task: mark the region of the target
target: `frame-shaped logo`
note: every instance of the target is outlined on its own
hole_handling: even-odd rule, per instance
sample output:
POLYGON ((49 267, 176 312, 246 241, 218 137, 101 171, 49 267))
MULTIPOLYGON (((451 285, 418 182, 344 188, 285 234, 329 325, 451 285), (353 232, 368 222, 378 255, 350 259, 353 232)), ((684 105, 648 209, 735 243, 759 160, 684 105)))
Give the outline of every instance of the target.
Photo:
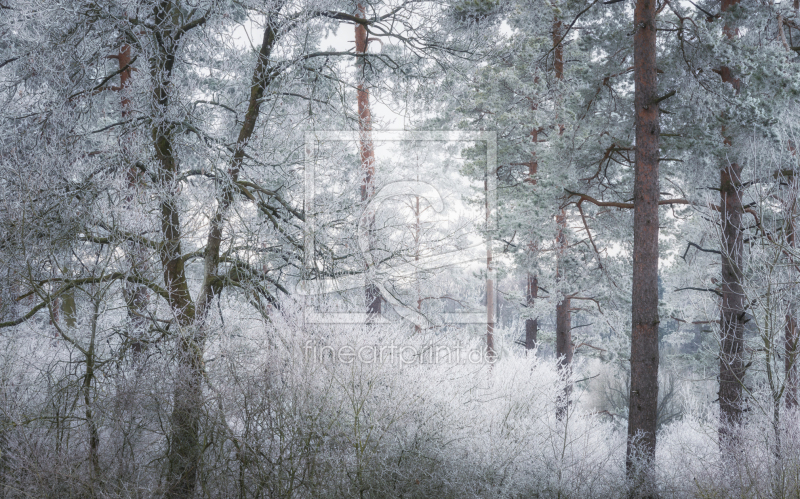
MULTIPOLYGON (((492 237, 488 236, 496 228, 497 158, 496 131, 467 132, 459 131, 372 131, 371 142, 482 142, 485 146, 485 229, 487 236, 484 243, 486 262, 492 262, 492 237)), ((315 213, 314 207, 316 178, 316 144, 324 142, 359 142, 359 133, 351 131, 316 131, 306 133, 304 142, 305 160, 304 199, 305 212, 304 235, 304 267, 309 270, 315 266, 315 213)), ((373 269, 370 273, 359 275, 322 279, 300 279, 296 289, 298 295, 304 296, 334 293, 363 288, 370 284, 374 284, 399 316, 421 327, 431 326, 430 319, 406 304, 394 298, 392 293, 387 293, 381 281, 381 274, 373 269)), ((304 319, 306 323, 329 324, 374 324, 390 322, 386 317, 354 312, 326 313, 304 307, 304 319)), ((370 205, 378 206, 382 201, 395 196, 413 194, 430 199, 438 196, 425 181, 392 182, 381 188, 369 201, 370 205)), ((428 257, 423 261, 414 263, 414 267, 441 268, 446 259, 446 266, 454 266, 476 260, 473 256, 453 252, 428 257)), ((455 312, 441 314, 442 322, 436 325, 459 324, 487 324, 487 312, 455 312)), ((359 246, 368 262, 367 239, 363 225, 359 223, 359 246)), ((486 275, 487 282, 496 282, 493 267, 487 264, 486 275)), ((441 199, 433 200, 441 205, 441 199)))

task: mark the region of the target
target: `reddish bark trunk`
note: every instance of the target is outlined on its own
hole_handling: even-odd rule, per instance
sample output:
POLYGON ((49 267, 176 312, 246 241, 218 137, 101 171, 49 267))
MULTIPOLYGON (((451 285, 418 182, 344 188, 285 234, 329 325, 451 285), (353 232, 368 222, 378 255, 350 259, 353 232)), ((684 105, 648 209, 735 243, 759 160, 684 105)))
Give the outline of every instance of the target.
MULTIPOLYGON (((525 322, 525 346, 526 350, 530 350, 534 349, 538 338, 538 319, 534 318, 528 318, 525 322)), ((529 272, 526 277, 526 304, 529 310, 533 307, 538 296, 538 276, 529 272)), ((525 181, 532 185, 536 185, 536 181, 535 176, 538 171, 538 162, 534 151, 530 162, 528 163, 529 175, 525 181)), ((531 241, 528 248, 529 258, 534 258, 535 244, 531 241)), ((533 129, 530 134, 532 142, 538 142, 538 129, 533 129)), ((536 106, 532 107, 535 111, 536 106)))
MULTIPOLYGON (((374 164, 375 160, 373 143, 371 133, 372 129, 369 96, 369 89, 366 84, 366 69, 365 54, 367 53, 369 40, 367 31, 364 25, 358 23, 355 28, 355 34, 356 54, 358 54, 358 78, 357 93, 359 124, 360 156, 363 179, 360 192, 362 201, 367 205, 374 195, 374 164)), ((365 289, 365 301, 368 314, 380 314, 382 300, 378 288, 373 284, 368 284, 365 289)), ((366 226, 369 233, 370 252, 373 248, 372 243, 374 228, 374 213, 367 213, 368 220, 366 226)), ((358 17, 365 18, 365 8, 363 4, 358 4, 358 17)))
MULTIPOLYGON (((571 372, 571 366, 573 355, 573 345, 571 337, 571 299, 565 295, 556 307, 556 352, 558 360, 558 369, 565 383, 562 395, 557 403, 556 415, 559 420, 563 419, 567 412, 572 391, 571 372)), ((568 249, 568 242, 566 236, 567 221, 566 212, 563 208, 556 218, 557 230, 557 272, 556 279, 560 282, 565 279, 564 265, 565 255, 568 249)), ((563 25, 560 20, 556 19, 553 24, 554 64, 555 77, 559 81, 563 80, 563 44, 561 43, 563 35, 563 25)), ((563 127, 559 124, 559 134, 563 133, 563 127)))
MULTIPOLYGON (((720 198, 722 231, 721 264, 721 290, 720 325, 721 329, 719 391, 720 415, 720 443, 736 436, 736 431, 730 428, 742 422, 743 384, 745 372, 743 355, 744 351, 744 323, 746 307, 742 283, 743 223, 744 209, 740 195, 742 166, 734 162, 722 167, 720 174, 720 198)), ((738 93, 740 81, 734 77, 729 67, 723 66, 720 71, 723 82, 731 84, 738 93)), ((721 0, 721 11, 726 11, 737 4, 740 0, 721 0)), ((726 23, 723 30, 730 40, 736 36, 736 29, 726 23)), ((725 136, 724 126, 722 132, 725 145, 732 145, 732 138, 725 136)))
POLYGON ((655 456, 657 416, 659 350, 658 339, 658 245, 659 223, 658 203, 659 199, 659 106, 653 103, 657 96, 656 51, 656 0, 637 0, 634 12, 634 27, 635 129, 634 232, 632 292, 631 385, 629 404, 628 439, 626 465, 630 476, 639 475, 633 458, 637 457, 640 462, 652 463, 655 456))
POLYGON ((558 19, 554 20, 553 28, 554 58, 554 72, 557 80, 563 80, 563 45, 562 41, 563 33, 563 23, 558 19))
POLYGON ((720 376, 719 398, 720 408, 720 437, 734 437, 736 432, 729 427, 739 424, 742 416, 744 365, 743 352, 744 317, 746 308, 741 272, 743 246, 742 217, 744 213, 741 198, 739 194, 741 166, 733 163, 720 171, 721 219, 722 226, 721 287, 721 323, 720 376))

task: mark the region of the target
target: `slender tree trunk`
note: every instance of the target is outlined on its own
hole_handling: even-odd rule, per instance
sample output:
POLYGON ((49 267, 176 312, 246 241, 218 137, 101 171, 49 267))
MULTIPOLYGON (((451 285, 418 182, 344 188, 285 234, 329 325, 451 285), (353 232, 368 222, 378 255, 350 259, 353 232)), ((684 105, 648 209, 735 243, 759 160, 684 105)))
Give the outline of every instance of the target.
MULTIPOLYGON (((558 370, 565 384, 562 394, 557 403, 556 415, 559 420, 563 419, 568 410, 572 389, 571 372, 573 353, 573 345, 571 337, 571 299, 565 295, 556 306, 556 353, 558 360, 558 370)), ((563 208, 556 217, 557 233, 556 243, 557 249, 557 263, 556 280, 562 284, 566 277, 564 269, 565 257, 568 250, 568 243, 566 235, 567 223, 566 212, 563 208)), ((553 24, 552 34, 554 47, 554 72, 557 81, 562 81, 564 68, 563 59, 563 24, 557 17, 553 24)), ((559 134, 563 133, 563 127, 558 123, 559 134)))
POLYGON ((95 296, 92 317, 90 343, 85 355, 86 370, 83 382, 83 392, 85 408, 85 415, 88 429, 90 473, 90 485, 92 497, 96 497, 96 492, 95 488, 100 477, 99 448, 99 433, 93 412, 92 386, 94 382, 95 356, 95 347, 97 332, 97 325, 99 318, 99 313, 101 302, 100 297, 95 296))
POLYGON ((798 385, 800 385, 800 375, 798 368, 798 338, 800 338, 800 330, 794 316, 790 314, 786 316, 787 322, 785 329, 785 405, 787 409, 796 409, 798 406, 798 385))
MULTIPOLYGON (((571 299, 565 295, 556 307, 556 353, 558 361, 558 370, 564 385, 562 394, 557 402, 556 414, 558 420, 563 420, 569 409, 571 393, 573 389, 571 377, 571 372, 573 356, 573 344, 571 336, 571 299)), ((563 261, 568 244, 565 232, 566 224, 566 214, 563 208, 557 218, 558 233, 557 238, 557 244, 558 258, 556 279, 563 282, 564 276, 563 261)))
MULTIPOLYGON (((793 304, 790 303, 788 312, 786 317, 785 334, 785 349, 784 356, 785 370, 784 374, 785 406, 787 410, 792 410, 797 408, 798 404, 798 385, 800 385, 800 375, 798 368, 798 339, 800 337, 797 320, 795 317, 796 309, 793 304)), ((790 218, 788 224, 789 232, 787 241, 793 251, 796 247, 796 230, 794 218, 794 205, 796 202, 796 197, 791 204, 790 218)))
MULTIPOLYGON (((0 414, 0 499, 4 499, 7 497, 6 490, 10 477, 11 479, 9 452, 10 448, 8 440, 8 434, 13 425, 13 424, 9 417, 4 414, 0 414)), ((12 496, 16 496, 15 491, 12 496)))
MULTIPOLYGON (((526 350, 530 350, 534 349, 537 341, 538 331, 538 320, 535 318, 528 318, 525 322, 525 346, 526 350)), ((533 307, 538 296, 538 277, 532 273, 528 273, 526 280, 526 303, 529 309, 533 307)))
MULTIPOLYGON (((495 315, 495 290, 493 270, 493 262, 492 239, 490 233, 487 237, 487 247, 486 251, 487 259, 486 271, 487 269, 486 289, 487 323, 487 357, 491 362, 496 356, 494 341, 495 315)), ((488 228, 490 223, 489 188, 489 175, 493 175, 496 173, 487 171, 484 184, 485 196, 485 201, 486 223, 488 228)))
MULTIPOLYGON (((364 25, 356 24, 355 31, 356 52, 358 56, 358 79, 357 92, 359 123, 360 157, 363 178, 361 188, 361 200, 366 206, 374 195, 374 167, 375 157, 371 131, 372 127, 369 97, 369 89, 366 84, 366 55, 369 41, 367 31, 364 25)), ((374 284, 368 283, 365 289, 365 301, 368 315, 381 314, 382 299, 378 288, 374 284)), ((375 221, 373 212, 368 212, 366 228, 368 232, 369 250, 373 250, 373 239, 375 221)), ((365 18, 365 5, 358 3, 358 17, 365 18)), ((366 268, 369 270, 369 263, 366 268)))
POLYGON ((261 99, 265 89, 270 83, 272 77, 269 66, 271 51, 276 39, 273 20, 268 17, 264 32, 262 42, 252 77, 248 105, 237 139, 236 147, 227 172, 227 177, 217 204, 217 209, 211 220, 204 260, 204 279, 202 291, 198 301, 198 319, 202 322, 214 297, 222 290, 222 280, 219 274, 220 254, 225 218, 239 191, 237 184, 245 155, 245 148, 255 129, 260 112, 261 99))
POLYGON ((659 352, 658 325, 658 297, 659 173, 659 108, 654 102, 657 96, 656 51, 656 0, 636 0, 634 15, 635 132, 634 228, 632 295, 631 384, 629 404, 628 437, 626 467, 631 478, 645 478, 648 487, 650 483, 649 477, 641 477, 639 473, 647 470, 636 470, 636 463, 652 464, 655 458, 657 415, 659 352))
MULTIPOLYGON (((533 307, 538 296, 538 275, 528 272, 526 276, 526 305, 530 311, 533 307)), ((530 350, 534 349, 537 341, 538 333, 538 318, 528 318, 525 322, 525 346, 526 350, 530 350)), ((534 151, 530 162, 528 163, 529 173, 528 178, 524 181, 532 185, 536 185, 536 181, 535 176, 538 171, 538 162, 534 151)), ((528 246, 529 259, 535 258, 535 242, 531 240, 528 246)), ((538 129, 533 129, 530 134, 533 143, 538 143, 538 129)), ((535 110, 536 106, 532 108, 535 110)))
MULTIPOLYGON (((414 237, 415 251, 414 260, 415 258, 415 279, 417 299, 417 312, 421 315, 422 303, 422 294, 418 272, 418 264, 420 257, 421 229, 421 222, 420 199, 419 195, 416 195, 414 201, 415 227, 414 237)), ((422 330, 419 324, 415 324, 415 332, 418 333, 422 330)))
MULTIPOLYGON (((723 166, 720 172, 720 190, 722 234, 721 261, 721 290, 720 325, 721 329, 719 391, 720 415, 720 440, 722 444, 735 437, 736 432, 732 427, 742 422, 743 384, 745 372, 743 355, 744 351, 744 322, 746 310, 742 281, 743 228, 742 221, 744 210, 740 194, 742 166, 734 162, 723 166)), ((723 82, 729 83, 738 91, 741 82, 733 76, 730 67, 722 66, 720 72, 723 82)), ((723 12, 737 4, 739 0, 722 0, 721 7, 723 12)), ((730 40, 736 36, 736 29, 726 24, 723 29, 730 40)), ((722 132, 726 146, 732 144, 732 138, 725 136, 724 126, 722 132)))
MULTIPOLYGON (((177 167, 172 148, 173 139, 171 129, 162 125, 157 125, 152 129, 164 192, 161 204, 161 223, 164 246, 161 252, 161 261, 171 310, 176 318, 179 331, 177 345, 175 382, 168 456, 170 481, 165 497, 178 499, 191 498, 194 494, 200 458, 199 439, 200 416, 202 411, 202 339, 198 336, 194 327, 195 307, 190 295, 186 279, 181 247, 182 236, 175 183, 177 167)), ((167 89, 163 85, 157 90, 164 109, 168 102, 167 89)))

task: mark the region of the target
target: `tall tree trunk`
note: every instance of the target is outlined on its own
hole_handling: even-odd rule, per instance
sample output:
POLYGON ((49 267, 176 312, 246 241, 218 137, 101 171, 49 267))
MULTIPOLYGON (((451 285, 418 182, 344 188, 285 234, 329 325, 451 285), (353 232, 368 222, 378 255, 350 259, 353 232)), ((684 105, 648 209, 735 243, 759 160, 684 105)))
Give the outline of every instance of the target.
POLYGON ((798 369, 799 352, 798 345, 798 341, 800 334, 796 318, 790 313, 787 317, 787 323, 785 327, 785 405, 787 409, 792 410, 798 408, 798 387, 800 384, 800 373, 798 369))
MULTIPOLYGON (((530 350, 534 349, 537 341, 538 333, 538 319, 532 317, 525 320, 525 346, 526 350, 530 350)), ((531 310, 538 295, 538 276, 532 272, 528 272, 526 276, 526 306, 531 310)), ((538 171, 538 163, 535 152, 534 152, 528 166, 529 170, 528 177, 525 182, 536 186, 536 181, 535 176, 538 171)), ((535 242, 531 240, 528 246, 529 259, 535 258, 535 242)), ((533 129, 530 134, 532 142, 538 142, 538 129, 533 129)))
MULTIPOLYGON (((736 432, 731 427, 740 424, 742 416, 743 390, 743 380, 745 372, 743 355, 744 351, 744 322, 746 310, 742 281, 743 228, 742 221, 744 210, 740 194, 742 165, 733 162, 723 166, 720 172, 720 190, 722 234, 721 261, 721 290, 720 325, 721 329, 719 391, 720 414, 719 431, 721 444, 734 437, 736 432)), ((730 83, 738 93, 740 82, 733 75, 729 67, 723 66, 720 71, 723 82, 730 83)), ((721 0, 721 11, 726 11, 738 3, 738 0, 721 0)), ((736 29, 726 24, 723 31, 730 40, 736 36, 736 29)), ((732 145, 732 138, 725 136, 726 131, 723 126, 722 131, 725 144, 732 145)))
MULTIPOLYGON (((784 364, 785 369, 784 374, 785 406, 787 410, 792 410, 798 407, 798 386, 800 383, 800 373, 798 367, 798 338, 800 338, 800 332, 795 314, 796 314, 796 308, 793 303, 790 303, 786 318, 784 348, 784 364)), ((787 241, 793 253, 796 247, 796 230, 794 218, 794 206, 796 202, 796 191, 791 204, 788 227, 789 231, 787 241)))
MULTIPOLYGON (((369 41, 366 27, 361 24, 356 24, 355 33, 356 53, 358 57, 357 70, 358 74, 357 97, 358 103, 360 152, 361 166, 363 178, 360 192, 362 202, 367 206, 374 195, 374 167, 375 157, 371 131, 372 127, 369 97, 369 89, 366 84, 366 55, 369 41)), ((365 289, 365 298, 366 308, 369 315, 380 314, 382 301, 378 287, 372 283, 368 283, 365 289)), ((372 211, 365 214, 367 218, 366 229, 368 233, 369 251, 373 250, 373 239, 375 220, 372 211)), ((357 17, 365 18, 365 6, 359 3, 357 7, 358 11, 357 17)), ((369 270, 369 262, 366 269, 369 270)))
MULTIPOLYGON (((178 331, 175 381, 168 454, 169 470, 169 483, 165 497, 178 499, 191 498, 194 494, 200 457, 199 440, 199 427, 202 408, 202 339, 198 337, 194 327, 195 307, 190 295, 186 279, 181 247, 182 236, 175 180, 177 165, 173 153, 173 136, 169 127, 158 124, 153 128, 152 133, 156 148, 156 155, 160 165, 160 175, 164 192, 161 204, 161 221, 163 241, 161 260, 170 307, 177 321, 178 331)), ((163 83, 156 91, 161 109, 166 108, 168 91, 163 83)), ((163 120, 153 120, 161 124, 163 120)))
MULTIPOLYGON (((558 370, 565 384, 562 394, 557 403, 556 415, 559 420, 563 419, 569 407, 572 390, 571 372, 573 353, 573 345, 571 337, 571 300, 566 294, 556 306, 556 352, 558 360, 558 370)), ((562 209, 560 214, 556 216, 557 234, 557 268, 556 279, 560 284, 567 278, 564 271, 565 256, 568 249, 568 243, 566 235, 567 223, 566 211, 562 209)), ((557 17, 553 24, 552 34, 554 47, 554 71, 557 82, 563 81, 563 24, 557 17)), ((559 134, 563 133, 563 127, 558 123, 559 134)))
MULTIPOLYGON (((415 280, 417 300, 417 311, 421 316, 423 298, 420 284, 418 263, 420 259, 421 239, 421 220, 420 199, 420 195, 415 195, 414 200, 415 227, 414 232, 414 237, 415 253, 414 257, 415 261, 415 280)), ((415 326, 415 332, 418 333, 421 331, 421 327, 418 322, 415 326)))
POLYGON ((85 359, 86 369, 83 382, 83 393, 85 409, 85 415, 89 437, 90 488, 92 497, 97 497, 95 488, 100 477, 99 448, 100 443, 98 427, 94 417, 93 410, 94 403, 92 386, 95 382, 94 376, 95 362, 95 350, 97 331, 97 327, 101 302, 100 296, 93 296, 93 310, 91 322, 91 333, 89 346, 85 353, 85 359))
MULTIPOLYGON (((571 378, 571 371, 573 356, 573 345, 571 335, 571 299, 565 295, 556 307, 556 351, 558 362, 558 370, 564 385, 563 391, 557 402, 556 414, 559 421, 566 416, 570 403, 570 399, 573 388, 571 378)), ((564 272, 563 265, 565 253, 568 245, 566 235, 564 231, 566 227, 566 214, 563 208, 557 218, 558 233, 557 238, 557 246, 558 258, 556 279, 560 281, 564 280, 564 272)))
POLYGON ((202 408, 202 338, 198 337, 194 327, 195 307, 188 288, 181 245, 182 236, 176 179, 178 167, 173 148, 174 130, 166 116, 170 105, 171 79, 176 57, 178 27, 173 22, 173 4, 165 0, 154 5, 156 52, 150 60, 153 85, 152 124, 151 134, 158 166, 158 177, 161 191, 160 214, 163 244, 160 254, 168 302, 177 324, 178 333, 176 355, 176 368, 168 454, 168 480, 165 497, 172 499, 190 499, 194 494, 200 460, 199 429, 202 408))
POLYGON ((744 212, 739 190, 741 186, 740 179, 742 167, 734 162, 720 171, 721 219, 722 226, 721 271, 721 333, 719 398, 720 408, 720 436, 729 438, 735 436, 735 431, 731 427, 741 423, 744 369, 743 348, 744 317, 746 308, 743 290, 741 269, 743 246, 742 217, 744 212))
MULTIPOLYGON (((800 395, 798 392, 800 388, 800 367, 798 366, 800 349, 800 329, 796 318, 797 310, 794 304, 790 304, 786 320, 784 345, 785 349, 784 355, 785 369, 785 405, 788 411, 797 409, 800 395)), ((793 254, 797 244, 795 213, 798 195, 797 188, 797 179, 793 178, 791 184, 793 188, 792 202, 790 206, 788 242, 793 254)), ((793 7, 796 17, 800 17, 800 0, 794 0, 793 7)), ((797 148, 791 142, 789 147, 794 157, 797 155, 797 148)))
MULTIPOLYGON (((495 317, 495 285, 493 271, 493 262, 492 239, 491 235, 487 233, 487 247, 486 251, 487 259, 486 272, 487 270, 486 289, 487 323, 487 359, 491 361, 496 357, 494 341, 495 317)), ((487 171, 484 184, 485 196, 485 202, 486 224, 488 229, 490 222, 489 189, 489 175, 493 175, 496 173, 487 171)))
POLYGON ((651 465, 655 458, 657 414, 659 350, 658 328, 659 322, 658 305, 659 165, 659 108, 654 102, 657 97, 656 48, 656 0, 637 0, 634 13, 635 134, 634 227, 632 294, 631 383, 629 402, 628 435, 626 466, 630 478, 650 478, 640 476, 634 459, 651 465))

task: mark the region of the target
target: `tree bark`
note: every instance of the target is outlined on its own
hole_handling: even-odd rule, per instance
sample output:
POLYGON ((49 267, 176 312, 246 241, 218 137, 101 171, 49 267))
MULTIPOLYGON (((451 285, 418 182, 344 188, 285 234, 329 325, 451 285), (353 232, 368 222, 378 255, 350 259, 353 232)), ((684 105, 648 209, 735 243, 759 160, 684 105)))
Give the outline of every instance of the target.
MULTIPOLYGON (((563 420, 568 411, 571 394, 573 389, 571 377, 571 366, 573 358, 573 344, 571 336, 571 299, 565 295, 556 306, 556 350, 558 371, 564 384, 563 391, 557 402, 556 413, 558 420, 563 420)), ((564 255, 567 250, 568 243, 565 232, 566 224, 566 214, 563 208, 557 218, 557 224, 558 228, 557 241, 558 260, 556 277, 559 282, 564 280, 564 255)))
POLYGON ((637 462, 649 465, 654 461, 656 441, 659 355, 658 334, 658 301, 659 169, 659 108, 654 102, 657 96, 656 47, 656 0, 637 0, 634 13, 635 134, 634 228, 632 295, 631 382, 626 462, 629 477, 639 479, 640 470, 636 466, 637 462))
MULTIPOLYGON (((798 368, 798 339, 800 336, 797 321, 795 317, 796 309, 793 303, 790 303, 786 318, 784 346, 785 349, 784 354, 784 386, 785 394, 784 398, 786 410, 791 410, 796 409, 798 405, 798 386, 800 383, 800 374, 798 368)), ((796 202, 796 192, 791 204, 788 227, 789 232, 787 242, 793 251, 796 247, 796 240, 794 214, 794 205, 796 202)))
POLYGON ((733 163, 720 171, 720 182, 722 237, 721 260, 721 323, 720 376, 719 398, 720 408, 720 436, 730 438, 736 434, 732 427, 741 422, 744 369, 743 348, 744 317, 746 308, 742 283, 742 258, 743 246, 742 217, 744 213, 741 198, 739 194, 741 166, 733 163))
MULTIPOLYGON (((568 412, 572 390, 571 367, 573 356, 573 345, 571 337, 571 300, 566 294, 556 306, 556 353, 558 360, 558 370, 564 383, 563 392, 557 402, 556 414, 558 419, 562 420, 568 412)), ((561 284, 566 278, 564 269, 565 257, 568 250, 568 242, 566 237, 567 221, 566 211, 562 209, 560 214, 556 216, 557 234, 557 263, 556 280, 561 284)), ((563 35, 563 25, 557 17, 553 24, 552 34, 554 47, 554 71, 557 82, 563 81, 563 44, 561 43, 563 35)), ((563 127, 558 123, 559 134, 563 133, 563 127)))
MULTIPOLYGON (((565 295, 556 307, 556 350, 558 371, 564 384, 563 391, 557 402, 556 415, 559 421, 563 420, 568 412, 571 394, 573 389, 571 377, 571 366, 573 358, 573 344, 571 336, 571 299, 565 295)), ((557 280, 563 280, 563 259, 567 246, 567 240, 564 231, 566 224, 566 215, 563 209, 557 217, 557 224, 559 228, 557 239, 558 255, 557 280)))
MULTIPOLYGON (((525 346, 526 350, 530 350, 534 349, 537 341, 538 331, 538 320, 535 318, 528 318, 525 322, 525 346)), ((526 303, 529 309, 533 307, 538 296, 538 279, 536 275, 528 272, 526 280, 526 303)))
POLYGON ((785 405, 788 410, 792 410, 798 408, 798 385, 800 385, 800 375, 798 368, 798 338, 800 338, 800 330, 798 327, 797 321, 791 314, 786 317, 787 323, 785 329, 785 405))
POLYGON ((218 295, 222 288, 223 279, 218 275, 223 224, 238 191, 236 187, 245 155, 245 149, 254 131, 260 112, 261 99, 266 88, 270 84, 271 76, 269 69, 269 62, 276 35, 272 18, 267 18, 261 46, 251 80, 250 92, 247 109, 238 135, 235 149, 217 205, 217 209, 211 220, 209 234, 207 240, 204 263, 204 283, 198 303, 199 319, 203 320, 214 297, 218 295))
POLYGON ((178 166, 173 151, 173 127, 168 124, 166 114, 170 104, 171 78, 176 56, 178 26, 173 23, 171 1, 157 2, 154 8, 156 52, 150 60, 153 85, 153 126, 151 131, 158 167, 158 177, 161 190, 160 214, 163 243, 160 255, 169 306, 175 318, 178 328, 174 390, 168 453, 168 473, 165 497, 172 499, 190 499, 194 494, 200 461, 199 430, 202 407, 202 383, 203 361, 202 339, 194 329, 195 309, 187 283, 181 246, 182 237, 176 180, 178 166))
MULTIPOLYGON (((533 307, 538 296, 538 275, 528 272, 526 276, 526 305, 529 310, 533 307)), ((528 318, 525 322, 525 346, 526 350, 530 350, 534 349, 538 338, 538 318, 528 318)), ((536 182, 535 176, 538 171, 538 163, 535 151, 528 165, 528 177, 525 182, 535 186, 536 182)), ((529 242, 528 249, 529 259, 534 258, 536 246, 533 240, 529 242)), ((538 143, 538 129, 533 129, 530 133, 531 139, 533 143, 538 143)), ((537 106, 533 106, 534 111, 537 106)))
MULTIPOLYGON (((369 89, 366 84, 366 54, 368 50, 368 34, 365 26, 357 23, 355 30, 356 53, 358 57, 357 69, 358 73, 357 95, 359 123, 359 132, 361 168, 363 177, 360 194, 362 201, 368 209, 369 201, 374 197, 374 167, 375 157, 371 131, 372 127, 369 97, 369 89)), ((367 314, 370 316, 381 313, 382 298, 376 285, 369 282, 365 288, 365 299, 367 314)), ((367 218, 366 229, 368 231, 369 251, 373 250, 373 239, 375 221, 373 212, 369 212, 365 214, 367 218)), ((365 5, 358 3, 358 17, 365 18, 365 5)), ((369 271, 369 263, 367 263, 367 271, 369 271)))
MULTIPOLYGON (((744 323, 746 308, 742 282, 743 229, 742 224, 744 209, 740 195, 742 166, 734 162, 723 166, 720 172, 720 198, 722 233, 723 241, 721 246, 721 290, 720 323, 721 329, 719 391, 720 414, 719 431, 721 444, 735 437, 736 431, 732 428, 742 422, 743 384, 745 372, 743 355, 744 351, 744 323)), ((738 93, 740 81, 734 77, 729 67, 723 65, 720 72, 723 82, 731 84, 738 93)), ((721 10, 725 12, 738 3, 739 0, 721 0, 721 10)), ((728 39, 736 37, 736 29, 726 24, 723 29, 728 39)), ((722 132, 725 144, 731 146, 732 138, 725 136, 724 126, 722 132)))
MULTIPOLYGON (((487 247, 486 251, 487 259, 486 272, 487 270, 486 289, 487 323, 487 358, 490 362, 496 358, 496 354, 494 342, 495 314, 495 292, 493 270, 493 262, 492 239, 490 234, 487 234, 487 247)), ((485 206, 487 230, 490 224, 489 187, 489 175, 493 175, 496 173, 487 171, 484 183, 485 197, 485 206)))

